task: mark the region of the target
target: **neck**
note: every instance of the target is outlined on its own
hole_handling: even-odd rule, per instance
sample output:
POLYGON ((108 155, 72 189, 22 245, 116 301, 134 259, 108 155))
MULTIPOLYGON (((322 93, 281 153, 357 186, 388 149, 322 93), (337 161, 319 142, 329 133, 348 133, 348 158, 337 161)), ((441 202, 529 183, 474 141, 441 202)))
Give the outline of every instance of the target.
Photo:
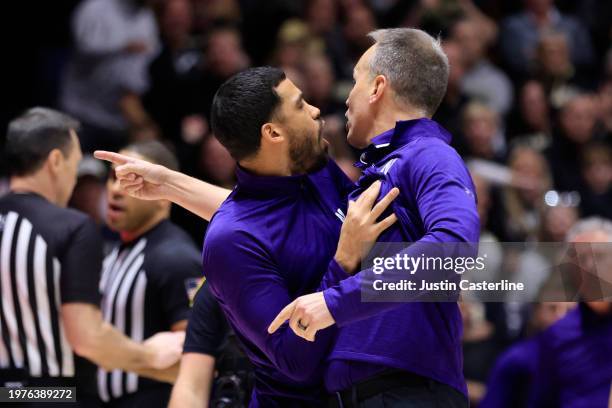
POLYGON ((386 131, 395 127, 397 122, 400 121, 412 120, 425 118, 429 118, 431 117, 423 112, 424 111, 413 109, 404 109, 397 107, 388 108, 382 107, 374 121, 373 126, 368 139, 368 145, 374 137, 386 131))
POLYGON ((256 175, 263 176, 289 176, 293 175, 290 164, 286 154, 275 154, 270 157, 265 157, 260 153, 250 158, 239 161, 239 165, 256 175))
POLYGON ((28 193, 35 193, 43 197, 50 202, 59 206, 65 206, 65 203, 60 203, 57 194, 54 190, 51 181, 36 172, 35 174, 26 176, 13 176, 10 180, 10 190, 15 192, 28 193))
POLYGON ((132 231, 120 231, 120 237, 122 242, 127 243, 135 240, 143 235, 149 231, 165 219, 167 219, 169 216, 168 212, 160 212, 136 229, 132 231))

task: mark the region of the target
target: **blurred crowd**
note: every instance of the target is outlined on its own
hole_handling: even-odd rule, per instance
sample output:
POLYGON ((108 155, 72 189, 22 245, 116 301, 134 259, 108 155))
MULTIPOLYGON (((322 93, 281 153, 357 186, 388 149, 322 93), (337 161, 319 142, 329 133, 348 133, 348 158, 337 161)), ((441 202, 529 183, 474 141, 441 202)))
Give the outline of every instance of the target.
MULTIPOLYGON (((280 65, 310 103, 320 109, 325 120, 324 136, 330 143, 330 154, 354 181, 361 172, 352 165, 359 154, 345 142, 345 101, 352 84, 352 71, 358 57, 372 44, 366 34, 378 28, 398 26, 418 27, 440 38, 451 65, 447 95, 434 118, 453 134, 453 144, 470 168, 477 190, 483 240, 491 242, 561 242, 577 220, 593 215, 612 218, 612 1, 530 0, 519 1, 479 0, 74 0, 36 3, 37 39, 19 46, 12 61, 11 87, 18 85, 1 117, 3 129, 10 118, 29 106, 46 105, 63 110, 81 121, 80 137, 84 153, 99 149, 115 150, 132 141, 159 139, 176 151, 183 172, 226 187, 233 186, 235 162, 209 131, 209 110, 217 87, 234 74, 252 65, 280 65)), ((506 304, 480 304, 476 302, 464 305, 466 369, 473 404, 483 398, 488 375, 496 358, 509 344, 552 323, 564 313, 567 305, 538 305, 528 308, 506 304)), ((72 203, 104 224, 105 167, 94 159, 84 159, 72 203)), ((200 243, 206 226, 198 219, 176 208, 173 218, 200 243)), ((31 13, 27 0, 20 13, 31 13)))

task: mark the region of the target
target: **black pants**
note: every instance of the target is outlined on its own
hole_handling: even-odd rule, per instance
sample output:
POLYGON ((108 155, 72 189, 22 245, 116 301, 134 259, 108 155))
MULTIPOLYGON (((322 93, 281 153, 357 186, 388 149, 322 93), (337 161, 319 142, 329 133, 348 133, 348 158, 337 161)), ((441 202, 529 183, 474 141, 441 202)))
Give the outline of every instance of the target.
POLYGON ((442 408, 465 408, 469 405, 466 397, 455 389, 447 385, 433 381, 427 386, 415 387, 411 386, 407 386, 385 391, 379 394, 359 402, 357 406, 360 408, 442 408))

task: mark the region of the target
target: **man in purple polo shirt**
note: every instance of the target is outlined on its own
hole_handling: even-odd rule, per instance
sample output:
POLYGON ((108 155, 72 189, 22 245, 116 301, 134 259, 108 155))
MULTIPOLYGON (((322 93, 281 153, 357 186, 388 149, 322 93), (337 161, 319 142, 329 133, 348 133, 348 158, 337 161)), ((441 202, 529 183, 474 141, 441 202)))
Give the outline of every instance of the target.
MULTIPOLYGON (((379 241, 432 243, 455 242, 479 242, 479 227, 474 186, 462 159, 449 144, 451 135, 431 119, 445 94, 449 70, 448 60, 437 41, 419 29, 380 29, 369 35, 377 42, 361 57, 354 70, 355 84, 347 100, 348 140, 353 146, 365 149, 358 164, 365 171, 348 199, 354 199, 375 180, 381 180, 381 193, 398 186, 401 194, 392 206, 399 222, 380 236, 379 241)), ((456 302, 420 303, 361 302, 363 271, 325 290, 301 297, 287 306, 270 327, 271 333, 286 319, 299 319, 302 324, 294 333, 312 341, 317 331, 335 323, 339 328, 337 341, 328 359, 325 381, 328 391, 335 392, 340 406, 382 407, 384 398, 394 400, 397 407, 467 406, 467 391, 462 371, 461 319, 456 302)))

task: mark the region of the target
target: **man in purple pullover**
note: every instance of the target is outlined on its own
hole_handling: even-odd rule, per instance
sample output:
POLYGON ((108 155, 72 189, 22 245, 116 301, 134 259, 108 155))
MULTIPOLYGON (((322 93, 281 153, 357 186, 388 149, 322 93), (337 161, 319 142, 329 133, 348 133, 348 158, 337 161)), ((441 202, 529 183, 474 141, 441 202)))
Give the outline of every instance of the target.
MULTIPOLYGON (((376 44, 365 53, 355 68, 355 86, 348 99, 349 143, 366 150, 359 161, 365 172, 355 187, 346 185, 338 171, 330 164, 300 177, 258 177, 239 169, 237 187, 215 216, 207 233, 203 259, 212 289, 234 328, 241 334, 251 358, 261 369, 255 399, 261 404, 288 406, 311 402, 303 395, 314 390, 321 358, 329 354, 324 375, 327 389, 333 393, 330 403, 340 406, 400 406, 404 407, 467 406, 466 389, 462 372, 461 319, 455 303, 361 303, 361 272, 349 277, 358 267, 360 258, 350 251, 334 251, 339 223, 344 217, 344 194, 354 201, 371 183, 384 194, 399 186, 401 195, 391 206, 399 221, 379 237, 382 242, 477 242, 479 227, 473 184, 463 162, 449 145, 450 135, 430 119, 445 94, 449 63, 435 40, 420 30, 394 29, 373 32, 376 44), (290 303, 268 329, 275 334, 264 337, 261 333, 284 304, 290 303), (322 330, 308 349, 288 332, 312 341, 318 330, 322 330), (282 280, 269 272, 283 265, 282 280), (326 328, 334 324, 339 328, 333 349, 334 332, 326 328), (278 296, 278 288, 283 286, 290 296, 278 296), (321 291, 291 301, 294 297, 317 290, 321 291), (262 303, 253 302, 253 293, 262 303), (289 318, 289 327, 280 325, 289 318), (270 202, 262 206, 262 196, 270 202), (304 283, 305 275, 313 281, 304 283)), ((118 161, 117 174, 124 179, 126 188, 139 197, 165 197, 207 219, 228 193, 190 178, 106 154, 105 158, 118 161)), ((261 126, 259 138, 275 140, 273 132, 266 136, 266 126, 261 126)), ((296 163, 304 162, 305 158, 288 155, 296 163)), ((294 102, 297 108, 304 102, 298 96, 294 102)), ((232 151, 231 141, 220 139, 232 151)), ((366 208, 361 197, 356 202, 366 208)))

